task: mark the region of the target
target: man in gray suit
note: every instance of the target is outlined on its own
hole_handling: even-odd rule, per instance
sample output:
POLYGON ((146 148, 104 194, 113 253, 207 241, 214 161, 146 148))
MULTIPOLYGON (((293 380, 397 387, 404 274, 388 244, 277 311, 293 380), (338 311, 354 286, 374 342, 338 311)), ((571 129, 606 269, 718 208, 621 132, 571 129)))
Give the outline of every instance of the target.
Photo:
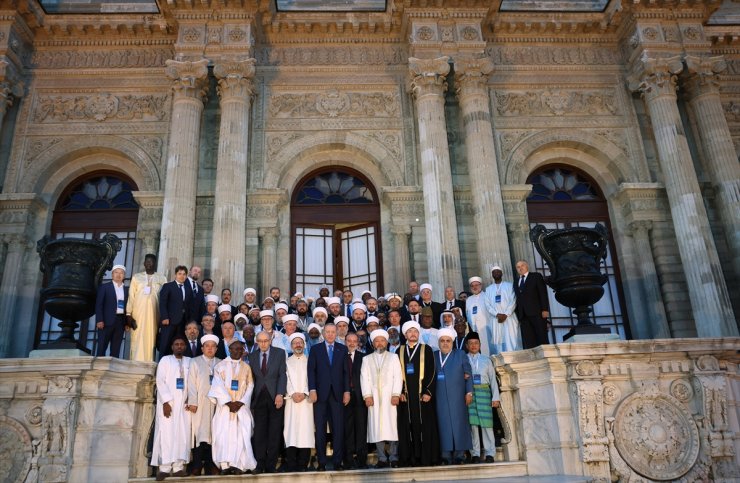
POLYGON ((286 354, 283 349, 271 346, 271 339, 268 333, 263 331, 257 335, 256 339, 259 349, 249 355, 249 363, 254 379, 254 388, 252 396, 251 407, 254 423, 254 428, 252 444, 257 462, 257 466, 253 473, 275 473, 280 447, 280 443, 283 432, 283 396, 286 391, 287 382, 286 367, 286 354))

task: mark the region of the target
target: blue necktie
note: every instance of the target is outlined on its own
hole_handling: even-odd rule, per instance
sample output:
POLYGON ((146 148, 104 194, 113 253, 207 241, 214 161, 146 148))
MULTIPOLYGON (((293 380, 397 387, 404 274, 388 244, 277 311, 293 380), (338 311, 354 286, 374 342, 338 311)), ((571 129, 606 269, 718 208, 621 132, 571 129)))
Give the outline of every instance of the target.
POLYGON ((328 358, 329 356, 330 365, 334 364, 333 363, 333 345, 329 345, 328 348, 328 358))

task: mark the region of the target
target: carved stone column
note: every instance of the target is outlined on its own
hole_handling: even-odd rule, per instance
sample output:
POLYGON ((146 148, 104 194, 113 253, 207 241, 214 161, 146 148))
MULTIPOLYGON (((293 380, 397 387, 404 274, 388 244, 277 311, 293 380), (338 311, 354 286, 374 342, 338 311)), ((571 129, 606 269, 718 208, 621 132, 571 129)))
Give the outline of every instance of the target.
POLYGON ((638 61, 630 78, 630 88, 642 92, 648 109, 656 142, 659 162, 664 179, 683 268, 689 289, 689 295, 698 336, 709 337, 736 336, 738 332, 721 266, 709 226, 708 219, 676 101, 676 76, 682 69, 680 56, 668 58, 652 58, 644 57, 638 61))
POLYGON ((652 221, 645 220, 643 221, 633 221, 629 226, 630 232, 633 238, 635 251, 640 272, 645 302, 644 307, 647 312, 643 316, 649 321, 650 339, 671 338, 657 272, 655 265, 649 233, 652 228, 652 221))
POLYGON ((23 93, 23 86, 18 77, 17 70, 11 63, 6 60, 0 59, 0 127, 2 127, 7 110, 11 107, 15 98, 19 98, 23 93))
MULTIPOLYGON (((526 201, 532 189, 532 185, 528 184, 521 184, 519 185, 505 185, 501 187, 502 191, 503 206, 510 245, 511 254, 514 258, 510 261, 526 260, 532 264, 534 255, 532 243, 529 239, 530 227, 526 201)), ((510 279, 508 280, 513 280, 513 272, 510 279)))
POLYGON ((428 273, 429 282, 439 291, 448 284, 457 287, 462 286, 462 278, 456 216, 454 204, 449 151, 444 106, 444 93, 447 87, 446 76, 449 72, 448 56, 434 59, 409 58, 410 76, 410 90, 415 100, 418 127, 425 215, 428 273))
POLYGON ((278 227, 268 227, 266 228, 259 228, 259 233, 262 256, 262 275, 261 277, 262 285, 260 294, 269 294, 270 288, 276 285, 277 275, 277 263, 278 227))
POLYGON ((247 168, 250 108, 251 100, 254 93, 252 82, 255 72, 255 58, 241 61, 219 63, 214 68, 214 73, 218 80, 218 93, 220 97, 221 113, 217 172, 214 205, 211 268, 215 286, 221 288, 229 287, 236 291, 241 290, 245 287, 246 225, 247 168))
POLYGON ((394 286, 396 290, 406 286, 411 280, 411 268, 409 252, 409 237, 411 234, 411 227, 408 225, 394 225, 390 228, 393 234, 395 258, 395 284, 394 286))
POLYGON ((205 93, 208 61, 204 59, 196 62, 167 60, 166 74, 173 80, 174 94, 168 151, 159 259, 159 270, 168 276, 171 270, 178 264, 184 264, 189 266, 192 262, 193 254, 200 132, 205 93))
POLYGON ((685 84, 690 97, 690 103, 695 114, 710 177, 717 196, 717 207, 730 251, 735 274, 740 278, 740 167, 730 131, 721 101, 719 91, 718 74, 726 69, 726 63, 722 57, 701 58, 687 55, 685 59, 689 74, 685 84))
POLYGON ((479 274, 490 274, 490 267, 494 265, 502 265, 505 279, 511 280, 513 272, 505 222, 503 204, 491 121, 490 102, 487 86, 487 78, 494 68, 492 61, 487 58, 463 58, 455 61, 455 68, 457 91, 465 132, 466 155, 470 176, 470 182, 472 197, 473 216, 476 234, 479 274))
MULTIPOLYGON (((139 213, 137 223, 137 244, 134 261, 134 273, 138 272, 143 265, 145 255, 150 253, 154 254, 158 254, 161 233, 162 217, 162 211, 164 196, 163 192, 159 191, 134 191, 132 193, 139 206, 139 213)), ((159 270, 165 267, 158 267, 159 270)))
MULTIPOLYGON (((14 333, 14 326, 17 321, 16 316, 16 302, 19 298, 17 291, 26 251, 32 247, 32 243, 24 233, 4 234, 4 241, 8 246, 0 289, 0 329, 6 334, 14 333)), ((10 346, 14 343, 14 339, 10 337, 1 337, 0 342, 0 357, 10 357, 10 346)))

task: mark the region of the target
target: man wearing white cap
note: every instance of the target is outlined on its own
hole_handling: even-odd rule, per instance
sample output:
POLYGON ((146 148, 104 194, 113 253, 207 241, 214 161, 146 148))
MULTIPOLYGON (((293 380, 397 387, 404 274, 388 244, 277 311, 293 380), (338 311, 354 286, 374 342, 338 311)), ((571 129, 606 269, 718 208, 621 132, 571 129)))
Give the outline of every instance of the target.
POLYGON ((341 299, 338 297, 330 297, 326 299, 328 313, 329 313, 328 317, 328 321, 336 323, 334 318, 341 316, 342 314, 341 299))
POLYGON ((290 342, 290 336, 297 332, 298 326, 298 316, 295 314, 286 314, 283 318, 283 332, 285 336, 288 340, 287 348, 288 348, 287 352, 288 356, 292 355, 292 350, 290 342))
POLYGON ((453 342, 457 336, 456 332, 448 327, 439 331, 439 343, 440 349, 434 353, 434 357, 437 381, 435 390, 437 419, 439 427, 440 447, 442 454, 442 464, 463 464, 464 452, 472 450, 472 442, 467 407, 473 401, 473 384, 471 367, 467 355, 463 351, 453 350, 453 342))
POLYGON ((349 332, 357 332, 361 330, 365 329, 365 320, 366 316, 367 308, 364 304, 360 303, 354 303, 353 306, 349 328, 349 332))
POLYGON ((286 367, 287 377, 283 435, 286 448, 285 469, 289 471, 302 471, 306 470, 310 457, 310 453, 315 444, 313 413, 313 405, 309 399, 307 368, 308 358, 305 352, 305 336, 300 333, 294 333, 288 337, 293 354, 286 360, 286 367))
POLYGON ((274 328, 274 316, 272 310, 262 310, 260 313, 260 326, 256 329, 257 334, 265 331, 270 338, 271 346, 282 349, 287 352, 289 348, 288 338, 285 335, 274 328))
POLYGON ((223 474, 232 475, 255 469, 257 465, 252 449, 251 440, 254 420, 250 407, 250 403, 255 385, 250 365, 243 361, 244 343, 235 338, 229 347, 230 357, 215 366, 211 389, 208 395, 217 402, 212 429, 213 460, 223 474))
POLYGON ((438 329, 440 326, 440 316, 444 306, 443 304, 432 301, 432 285, 428 283, 420 284, 420 299, 421 309, 428 307, 432 310, 433 323, 433 327, 438 329))
POLYGON ((345 338, 348 333, 349 329, 349 320, 347 317, 339 315, 334 319, 334 323, 336 326, 337 337, 337 341, 344 345, 345 342, 345 338))
POLYGON ((128 328, 125 310, 128 299, 129 288, 124 286, 125 266, 121 265, 114 265, 111 272, 112 281, 101 285, 97 291, 95 308, 96 318, 96 326, 98 334, 97 356, 105 356, 110 343, 110 357, 120 358, 120 350, 123 338, 124 328, 128 328))
POLYGON ((144 260, 144 271, 135 274, 131 279, 128 301, 126 305, 127 324, 131 327, 130 360, 135 361, 150 362, 154 360, 154 354, 159 318, 159 293, 161 288, 167 281, 163 274, 156 273, 157 263, 157 257, 153 254, 146 254, 144 260))
POLYGON ((389 333, 382 329, 377 329, 370 334, 375 351, 363 359, 361 370, 361 385, 363 398, 368 409, 368 421, 367 442, 376 444, 378 459, 377 467, 398 466, 398 431, 397 426, 398 416, 397 411, 403 387, 403 381, 400 362, 397 356, 387 351, 389 333), (384 451, 387 442, 389 446, 389 452, 384 451))
POLYGON ((313 318, 312 323, 316 323, 319 327, 323 327, 326 322, 328 318, 328 314, 327 310, 323 307, 317 307, 312 311, 313 318))
POLYGON ((433 397, 436 385, 435 371, 433 351, 429 346, 419 343, 420 325, 413 321, 406 321, 401 328, 407 343, 400 347, 397 354, 400 359, 404 385, 398 410, 399 418, 399 451, 400 463, 404 466, 428 466, 436 464, 439 460, 439 442, 433 397))
POLYGON ((282 302, 276 304, 274 309, 275 313, 275 321, 274 323, 275 329, 282 332, 283 328, 283 317, 289 313, 289 309, 288 305, 282 302))
POLYGON ((487 357, 491 355, 491 347, 493 344, 492 336, 493 330, 493 317, 488 309, 487 296, 483 291, 482 278, 477 276, 469 278, 469 285, 473 294, 468 297, 466 301, 466 317, 471 331, 479 334, 481 345, 481 353, 487 357))
POLYGON ((306 334, 306 344, 307 346, 305 351, 308 352, 313 346, 323 342, 323 338, 321 334, 323 327, 317 323, 313 323, 309 325, 306 334))
POLYGON ((253 308, 258 306, 256 299, 257 293, 254 288, 248 288, 243 291, 244 302, 248 307, 250 311, 253 308))
POLYGON ((193 477, 201 474, 204 468, 209 475, 219 474, 212 460, 211 437, 211 431, 212 421, 215 410, 215 403, 208 397, 215 366, 222 360, 214 356, 220 339, 214 335, 206 335, 200 338, 203 354, 191 359, 188 380, 188 404, 186 408, 192 413, 192 456, 190 473, 193 477))
POLYGON ((509 351, 522 350, 520 328, 515 310, 517 302, 512 282, 503 281, 503 272, 500 266, 493 266, 491 272, 494 283, 488 287, 485 292, 486 307, 489 315, 491 334, 487 334, 490 356, 509 351))

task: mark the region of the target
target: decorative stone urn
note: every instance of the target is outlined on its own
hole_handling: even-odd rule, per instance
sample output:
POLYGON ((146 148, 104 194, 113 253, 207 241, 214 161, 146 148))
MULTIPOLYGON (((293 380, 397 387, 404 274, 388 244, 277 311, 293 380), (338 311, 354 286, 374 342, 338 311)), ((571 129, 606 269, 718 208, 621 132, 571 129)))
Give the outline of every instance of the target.
POLYGON ((603 225, 597 224, 594 228, 578 227, 562 229, 548 229, 541 225, 536 225, 530 232, 530 239, 550 269, 551 274, 545 281, 554 290, 557 301, 563 305, 572 308, 578 320, 577 326, 564 336, 564 341, 576 335, 610 334, 610 329, 597 326, 590 319, 591 306, 600 300, 604 293, 603 285, 607 282, 607 277, 600 272, 600 263, 606 257, 607 245, 607 231, 603 225))
POLYGON ((74 332, 78 325, 78 321, 93 316, 95 309, 96 292, 104 273, 111 269, 115 256, 122 246, 120 239, 112 234, 106 234, 101 240, 92 240, 73 238, 53 239, 48 235, 37 242, 37 251, 40 257, 40 270, 47 276, 47 285, 41 292, 41 298, 44 309, 51 316, 60 319, 61 336, 55 341, 42 347, 44 349, 78 349, 89 353, 85 346, 76 340, 74 332))

